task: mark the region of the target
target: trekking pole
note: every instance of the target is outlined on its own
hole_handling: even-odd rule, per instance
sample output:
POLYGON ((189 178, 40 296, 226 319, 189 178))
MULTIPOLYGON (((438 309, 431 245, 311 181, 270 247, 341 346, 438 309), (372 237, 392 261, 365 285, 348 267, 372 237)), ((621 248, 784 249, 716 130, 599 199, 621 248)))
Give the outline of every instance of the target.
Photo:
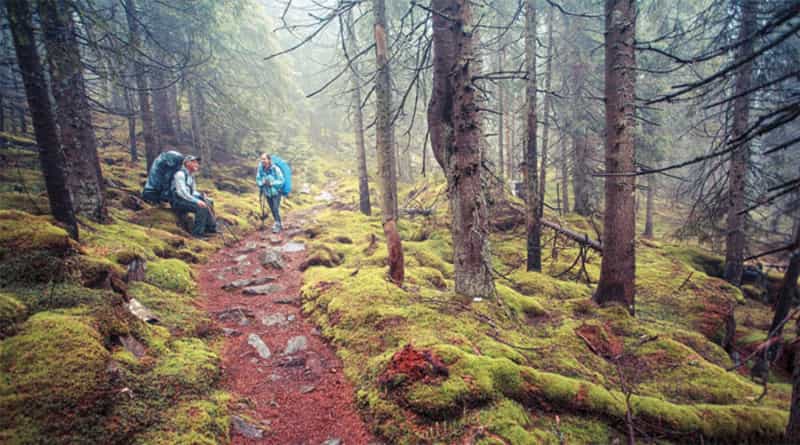
POLYGON ((264 230, 265 227, 264 222, 266 218, 265 207, 265 195, 263 187, 259 187, 259 201, 261 213, 260 215, 261 225, 261 230, 264 230))

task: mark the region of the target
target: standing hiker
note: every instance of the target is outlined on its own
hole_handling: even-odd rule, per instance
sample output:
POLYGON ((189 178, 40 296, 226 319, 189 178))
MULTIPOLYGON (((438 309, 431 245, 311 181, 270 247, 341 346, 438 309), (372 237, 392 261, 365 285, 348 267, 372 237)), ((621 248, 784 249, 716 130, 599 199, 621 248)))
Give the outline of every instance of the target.
POLYGON ((275 221, 272 230, 273 233, 279 233, 282 229, 282 225, 280 213, 280 203, 284 188, 284 175, 281 169, 272 163, 271 155, 263 154, 260 159, 258 166, 256 178, 256 182, 261 194, 266 197, 271 213, 275 221))
POLYGON ((193 237, 203 237, 217 233, 216 221, 212 209, 212 200, 196 190, 194 175, 200 168, 201 158, 189 155, 184 158, 181 168, 175 172, 172 181, 171 207, 178 212, 196 214, 192 233, 193 237))

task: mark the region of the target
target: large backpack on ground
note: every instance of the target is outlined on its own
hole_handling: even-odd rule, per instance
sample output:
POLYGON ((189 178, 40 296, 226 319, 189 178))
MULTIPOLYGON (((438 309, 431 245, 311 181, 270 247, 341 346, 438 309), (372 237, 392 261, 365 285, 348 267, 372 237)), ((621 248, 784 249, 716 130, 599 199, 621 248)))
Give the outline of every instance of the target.
POLYGON ((174 174, 182 167, 184 159, 184 155, 176 151, 168 151, 160 154, 154 161, 150 169, 147 180, 142 193, 142 196, 145 201, 155 204, 165 201, 169 201, 172 194, 171 185, 174 174))
POLYGON ((281 171, 284 177, 284 182, 281 191, 282 196, 287 196, 291 191, 292 186, 291 181, 291 175, 292 177, 291 169, 288 163, 280 157, 276 155, 271 155, 270 158, 273 164, 275 164, 281 171))

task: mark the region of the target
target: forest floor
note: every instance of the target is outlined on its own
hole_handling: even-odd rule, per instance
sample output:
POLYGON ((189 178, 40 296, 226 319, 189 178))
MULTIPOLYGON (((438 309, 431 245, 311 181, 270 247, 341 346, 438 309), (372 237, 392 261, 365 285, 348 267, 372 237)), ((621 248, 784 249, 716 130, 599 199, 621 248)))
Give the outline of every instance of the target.
POLYGON ((324 445, 377 443, 354 407, 354 390, 343 374, 341 361, 316 327, 304 317, 300 308, 301 266, 307 257, 304 243, 287 240, 294 234, 301 233, 306 214, 298 212, 288 216, 284 233, 274 236, 266 230, 253 232, 236 244, 217 251, 199 271, 199 289, 203 307, 223 330, 225 340, 221 349, 222 363, 222 387, 232 394, 234 403, 232 444, 249 444, 324 445))

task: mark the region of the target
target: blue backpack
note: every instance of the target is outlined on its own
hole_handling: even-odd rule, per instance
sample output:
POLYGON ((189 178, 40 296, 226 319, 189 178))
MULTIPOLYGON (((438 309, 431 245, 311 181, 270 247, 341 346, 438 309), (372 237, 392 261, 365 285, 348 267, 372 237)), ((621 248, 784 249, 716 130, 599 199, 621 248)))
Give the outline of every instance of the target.
POLYGON ((157 204, 164 201, 170 201, 172 192, 171 185, 174 174, 182 167, 184 159, 184 155, 176 151, 168 151, 160 154, 154 161, 149 171, 147 181, 142 192, 142 196, 144 200, 153 204, 157 204))
POLYGON ((281 171, 284 177, 284 181, 281 193, 283 196, 287 196, 291 191, 292 186, 291 181, 291 169, 288 163, 280 157, 276 155, 270 155, 271 160, 281 171))

